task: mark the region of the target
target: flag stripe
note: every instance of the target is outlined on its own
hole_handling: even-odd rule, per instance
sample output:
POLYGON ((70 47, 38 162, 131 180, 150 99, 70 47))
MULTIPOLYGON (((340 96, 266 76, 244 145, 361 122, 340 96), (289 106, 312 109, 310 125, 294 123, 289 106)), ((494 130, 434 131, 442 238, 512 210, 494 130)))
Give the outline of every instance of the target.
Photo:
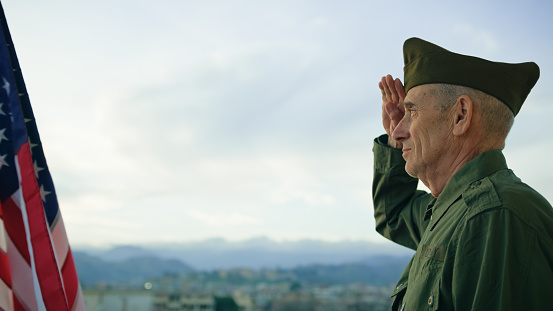
POLYGON ((81 287, 79 285, 77 294, 75 300, 75 301, 73 305, 72 311, 86 311, 86 308, 83 296, 81 287))
POLYGON ((27 216, 29 224, 32 248, 35 260, 36 271, 42 294, 44 304, 48 310, 68 310, 63 284, 59 272, 56 257, 51 242, 48 225, 44 216, 44 211, 40 194, 40 190, 36 181, 34 169, 29 143, 27 142, 22 145, 18 155, 21 183, 24 201, 26 202, 27 216))
POLYGON ((7 234, 9 235, 15 247, 20 253, 23 258, 28 265, 30 265, 30 257, 27 244, 26 233, 23 220, 21 210, 10 197, 9 199, 2 203, 2 207, 4 218, 10 220, 4 222, 7 234))
POLYGON ((24 311, 29 310, 31 309, 26 309, 21 303, 15 294, 14 292, 13 297, 13 305, 14 311, 24 311))
POLYGON ((41 310, 84 310, 83 300, 73 259, 60 213, 52 179, 48 170, 26 88, 5 18, 3 9, 0 2, 0 130, 4 139, 0 139, 0 310, 41 310))
POLYGON ((77 296, 79 287, 77 274, 74 263, 74 260, 71 252, 69 252, 63 267, 62 268, 62 273, 64 285, 66 286, 66 293, 69 306, 74 304, 77 296))
POLYGON ((60 216, 56 222, 50 227, 52 240, 55 248, 56 256, 58 260, 58 268, 61 269, 66 260, 66 258, 69 254, 70 251, 66 233, 64 226, 63 220, 60 216))
POLYGON ((19 304, 24 305, 26 310, 38 310, 38 306, 37 302, 35 289, 33 285, 33 272, 31 266, 25 262, 11 240, 7 240, 8 255, 10 266, 10 272, 12 276, 12 288, 14 295, 17 299, 19 304))
POLYGON ((10 284, 7 284, 0 280, 0 310, 9 310, 13 309, 13 295, 10 284))
POLYGON ((9 269, 9 259, 7 255, 4 251, 0 251, 0 278, 2 282, 6 285, 11 288, 11 275, 9 269))
MULTIPOLYGON (((0 250, 4 252, 4 253, 7 252, 7 248, 5 240, 7 238, 7 234, 5 229, 3 217, 2 216, 0 212, 0 250)), ((2 210, 1 207, 1 202, 0 205, 0 211, 2 210)))

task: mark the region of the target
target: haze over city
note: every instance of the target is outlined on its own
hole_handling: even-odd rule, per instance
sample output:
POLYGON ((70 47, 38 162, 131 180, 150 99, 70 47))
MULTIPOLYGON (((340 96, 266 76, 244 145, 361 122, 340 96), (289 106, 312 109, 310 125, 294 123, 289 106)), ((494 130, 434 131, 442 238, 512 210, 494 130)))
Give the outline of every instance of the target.
POLYGON ((2 2, 26 83, 71 245, 104 245, 194 241, 217 237, 235 241, 264 236, 276 240, 318 239, 327 241, 362 240, 388 243, 374 231, 371 195, 373 139, 383 133, 380 110, 381 98, 377 83, 387 73, 403 78, 402 44, 408 37, 420 37, 452 51, 504 62, 537 62, 542 75, 517 117, 504 151, 509 165, 517 175, 553 203, 553 138, 550 118, 553 78, 551 1, 469 1, 445 3, 432 1, 409 2, 331 1, 127 1, 7 1, 2 2))

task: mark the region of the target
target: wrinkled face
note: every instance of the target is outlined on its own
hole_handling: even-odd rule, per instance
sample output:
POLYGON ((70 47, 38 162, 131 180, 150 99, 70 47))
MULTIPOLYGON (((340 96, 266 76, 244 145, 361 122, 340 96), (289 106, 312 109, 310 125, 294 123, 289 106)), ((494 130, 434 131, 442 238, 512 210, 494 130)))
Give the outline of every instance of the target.
POLYGON ((392 134, 393 138, 403 143, 403 156, 406 161, 406 172, 410 175, 421 179, 425 179, 432 174, 438 173, 439 165, 448 154, 447 152, 451 137, 451 129, 448 125, 448 113, 441 111, 438 107, 437 98, 432 92, 433 85, 421 85, 410 89, 404 101, 405 111, 405 115, 392 134))

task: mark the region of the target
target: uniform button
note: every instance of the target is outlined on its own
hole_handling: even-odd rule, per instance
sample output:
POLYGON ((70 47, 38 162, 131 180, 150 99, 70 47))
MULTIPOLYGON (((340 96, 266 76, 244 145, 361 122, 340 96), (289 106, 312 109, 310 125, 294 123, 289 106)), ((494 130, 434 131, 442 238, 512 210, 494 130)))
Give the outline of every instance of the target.
POLYGON ((434 300, 433 299, 433 295, 431 295, 428 299, 428 305, 431 306, 433 305, 434 300))
POLYGON ((403 311, 405 308, 405 303, 403 303, 401 307, 400 311, 403 311))

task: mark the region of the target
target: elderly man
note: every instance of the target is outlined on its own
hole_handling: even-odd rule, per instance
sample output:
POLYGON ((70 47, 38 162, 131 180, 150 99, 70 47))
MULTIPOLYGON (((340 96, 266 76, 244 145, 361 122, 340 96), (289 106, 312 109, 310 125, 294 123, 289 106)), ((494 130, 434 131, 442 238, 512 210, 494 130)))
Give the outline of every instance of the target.
POLYGON ((508 168, 501 150, 514 119, 539 76, 539 67, 534 63, 506 64, 454 53, 418 38, 410 38, 404 44, 404 87, 399 79, 394 79, 389 75, 381 79, 383 125, 387 134, 375 139, 373 196, 377 231, 388 239, 417 251, 401 276, 393 295, 392 310, 553 310, 553 209, 546 199, 519 179, 508 168), (432 193, 416 190, 419 179, 429 188, 432 193))

